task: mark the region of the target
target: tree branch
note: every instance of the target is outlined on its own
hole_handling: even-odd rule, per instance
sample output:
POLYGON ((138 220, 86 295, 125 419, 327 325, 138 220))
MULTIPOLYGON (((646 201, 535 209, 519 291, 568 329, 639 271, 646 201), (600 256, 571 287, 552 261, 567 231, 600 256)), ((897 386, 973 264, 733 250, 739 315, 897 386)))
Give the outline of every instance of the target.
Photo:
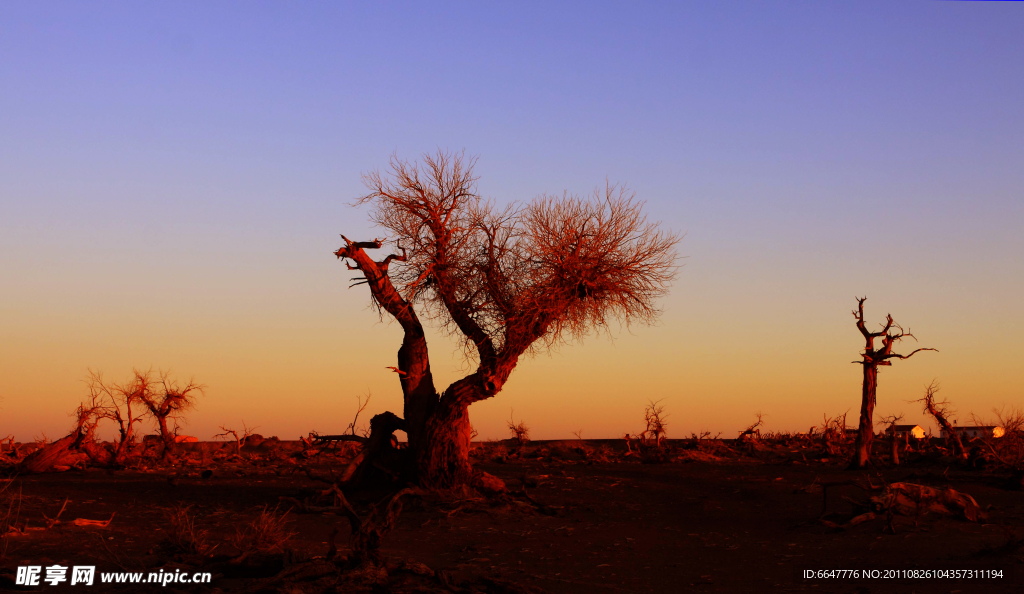
POLYGON ((909 358, 918 352, 925 351, 932 351, 939 352, 938 349, 932 348, 919 348, 906 355, 902 355, 897 353, 890 353, 885 355, 884 359, 892 358, 907 359, 909 358))

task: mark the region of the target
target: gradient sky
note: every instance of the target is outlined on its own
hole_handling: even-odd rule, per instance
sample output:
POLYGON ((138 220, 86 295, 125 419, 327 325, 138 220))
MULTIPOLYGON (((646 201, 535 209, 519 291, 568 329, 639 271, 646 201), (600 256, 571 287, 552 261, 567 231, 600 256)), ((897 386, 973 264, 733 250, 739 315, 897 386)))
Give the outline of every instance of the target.
MULTIPOLYGON (((500 202, 531 199, 542 193, 588 193, 607 179, 634 188, 652 218, 683 234, 680 273, 657 326, 623 329, 522 362, 500 395, 470 408, 481 438, 504 438, 511 408, 537 438, 616 437, 643 429, 644 403, 663 398, 672 438, 704 429, 732 438, 761 411, 768 430, 802 430, 847 410, 852 425, 859 409, 860 369, 851 363, 864 345, 849 313, 863 294, 870 325, 892 315, 938 353, 923 353, 881 371, 877 410, 934 428, 910 402, 936 377, 961 418, 1024 403, 1024 34, 1024 3, 933 2, 713 2, 696 3, 107 3, 0 3, 0 435, 60 437, 67 430, 89 367, 121 380, 135 367, 164 368, 209 385, 184 431, 208 440, 223 424, 287 438, 345 429, 359 395, 372 392, 371 413, 400 409, 401 393, 393 372, 401 329, 376 319, 365 287, 346 289, 351 273, 333 257, 341 233, 364 240, 379 234, 349 202, 362 193, 361 173, 386 166, 391 153, 411 159, 440 147, 478 155, 479 192, 500 202)), ((439 389, 468 371, 452 343, 430 333, 434 373, 439 389)))

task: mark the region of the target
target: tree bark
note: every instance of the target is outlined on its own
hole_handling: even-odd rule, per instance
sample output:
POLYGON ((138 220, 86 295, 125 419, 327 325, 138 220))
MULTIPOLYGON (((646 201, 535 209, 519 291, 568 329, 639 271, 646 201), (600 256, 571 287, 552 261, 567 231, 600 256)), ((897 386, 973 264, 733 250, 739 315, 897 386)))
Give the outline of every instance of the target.
POLYGON ((168 430, 166 416, 157 416, 158 425, 161 433, 161 437, 163 445, 162 459, 166 460, 170 458, 174 447, 174 438, 168 430))
POLYGON ((877 368, 869 364, 863 364, 862 399, 858 430, 855 448, 855 457, 850 467, 861 468, 865 467, 870 459, 871 449, 874 435, 873 426, 873 412, 876 400, 877 380, 877 368))
POLYGON ((927 410, 936 420, 942 429, 946 431, 948 442, 952 443, 955 456, 961 458, 966 458, 967 454, 959 433, 954 426, 950 424, 946 416, 932 405, 928 405, 927 410))
POLYGON ((417 477, 421 486, 429 488, 450 488, 471 482, 473 474, 469 459, 471 431, 468 409, 471 398, 466 397, 474 391, 470 384, 476 379, 475 374, 455 383, 443 394, 433 412, 427 420, 424 430, 424 439, 421 446, 414 451, 417 477))

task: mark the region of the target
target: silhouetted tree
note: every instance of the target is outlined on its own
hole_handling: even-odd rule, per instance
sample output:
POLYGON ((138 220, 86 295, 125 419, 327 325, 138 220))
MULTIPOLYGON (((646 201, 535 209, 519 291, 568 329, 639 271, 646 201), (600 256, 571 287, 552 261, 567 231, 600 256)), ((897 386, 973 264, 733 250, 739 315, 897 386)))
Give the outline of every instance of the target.
POLYGON ((151 390, 144 393, 143 402, 150 413, 157 422, 163 444, 163 459, 169 458, 174 447, 177 425, 173 431, 168 426, 168 419, 179 420, 181 413, 195 406, 195 398, 203 393, 205 386, 197 383, 190 379, 186 384, 182 385, 176 380, 170 380, 168 372, 161 372, 159 382, 161 387, 157 390, 151 390))
POLYGON ((114 421, 118 426, 119 438, 113 453, 113 464, 118 465, 122 464, 130 448, 135 442, 135 426, 148 412, 146 400, 152 398, 153 383, 151 371, 141 372, 136 369, 130 379, 122 384, 106 382, 100 372, 90 370, 87 382, 92 399, 100 398, 104 403, 100 416, 114 421))
POLYGON ((647 222, 633 194, 611 185, 587 200, 571 195, 541 197, 528 204, 499 208, 476 195, 473 160, 441 152, 424 158, 422 166, 392 158, 390 174, 370 173, 363 178, 370 192, 357 202, 372 206, 371 219, 390 233, 396 252, 374 261, 366 251, 383 247, 384 239, 365 242, 347 240, 335 254, 363 276, 354 284, 366 284, 378 309, 396 319, 405 333, 396 368, 404 396, 404 417, 389 412, 374 416, 359 467, 345 474, 352 480, 362 479, 382 451, 391 449, 393 431, 404 430, 409 438, 404 471, 410 480, 431 488, 473 483, 500 488, 498 479, 471 470, 468 456, 471 431, 467 407, 498 394, 522 356, 583 335, 614 320, 648 322, 656 318, 655 300, 666 292, 675 275, 675 236, 647 222), (475 370, 438 393, 432 378, 421 314, 461 340, 467 357, 475 363, 475 370))
POLYGON ((896 430, 896 424, 903 419, 903 414, 892 414, 881 419, 882 423, 887 426, 887 431, 890 437, 890 444, 891 448, 890 455, 891 462, 896 466, 900 465, 899 452, 899 439, 896 430))
POLYGON ((233 437, 236 443, 236 456, 241 454, 240 448, 244 446, 249 437, 255 434, 254 433, 256 428, 248 428, 243 420, 243 428, 241 436, 238 431, 221 426, 223 433, 215 435, 214 437, 226 437, 230 435, 233 437))
POLYGON ((946 432, 948 442, 952 444, 956 456, 965 459, 967 455, 960 434, 948 420, 955 412, 947 400, 937 400, 936 395, 939 390, 938 382, 934 380, 925 388, 925 395, 918 401, 923 404, 924 412, 933 417, 942 430, 946 432))
POLYGON ((874 436, 873 423, 873 412, 876 400, 878 366, 891 366, 890 358, 907 359, 918 352, 927 350, 936 351, 932 348, 919 348, 906 355, 891 352, 895 344, 904 338, 916 338, 894 321, 891 315, 887 315, 887 321, 880 332, 869 332, 864 321, 863 304, 867 298, 857 298, 858 308, 853 311, 857 327, 865 339, 865 349, 862 354, 862 360, 853 362, 862 365, 863 371, 862 398, 860 417, 854 456, 849 468, 863 468, 869 461, 872 441, 874 436), (879 337, 883 344, 877 349, 873 346, 879 337))

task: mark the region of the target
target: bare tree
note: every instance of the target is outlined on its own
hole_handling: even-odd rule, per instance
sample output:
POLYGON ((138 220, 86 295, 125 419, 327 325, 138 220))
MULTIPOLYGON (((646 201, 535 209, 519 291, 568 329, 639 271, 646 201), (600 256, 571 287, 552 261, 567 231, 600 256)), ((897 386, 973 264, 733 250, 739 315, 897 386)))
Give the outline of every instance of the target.
MULTIPOLYGON (((822 449, 827 455, 832 456, 842 453, 842 448, 847 439, 846 430, 847 430, 846 423, 848 411, 833 418, 829 418, 823 412, 823 424, 821 428, 821 437, 822 449)), ((813 427, 810 433, 813 433, 813 427)))
POLYGON ((391 234, 396 251, 381 260, 373 260, 366 251, 383 247, 385 240, 349 241, 335 253, 362 276, 354 284, 367 284, 376 308, 397 320, 405 332, 396 367, 404 396, 404 417, 388 412, 373 417, 364 461, 351 480, 360 480, 396 430, 404 430, 409 438, 408 478, 426 487, 445 487, 496 479, 472 471, 468 456, 470 437, 468 406, 498 394, 521 357, 608 326, 610 322, 649 322, 657 317, 656 300, 665 293, 676 272, 674 247, 679 238, 647 222, 634 195, 610 185, 589 200, 570 195, 541 197, 528 204, 499 208, 477 196, 472 159, 441 152, 424 158, 422 166, 392 158, 390 174, 374 172, 363 177, 370 192, 357 203, 372 206, 371 219, 391 234), (432 378, 421 314, 458 338, 476 369, 438 393, 432 378))
MULTIPOLYGON (((1000 409, 993 409, 997 426, 1003 429, 1002 436, 987 435, 981 438, 981 442, 991 453, 997 461, 1017 473, 1017 484, 1024 488, 1024 442, 1024 410, 1017 406, 1009 407, 1004 406, 1000 409)), ((975 425, 982 426, 990 424, 971 414, 975 425)))
POLYGON ((667 422, 666 421, 667 416, 664 405, 661 405, 661 400, 655 401, 651 399, 645 409, 645 418, 646 428, 643 434, 644 438, 648 443, 653 442, 655 446, 661 447, 666 435, 667 422))
POLYGON ((952 443, 956 457, 966 458, 966 453, 959 433, 948 420, 955 412, 947 400, 936 400, 936 394, 939 390, 938 382, 934 380, 925 388, 925 395, 917 401, 923 404, 924 412, 932 416, 947 435, 947 439, 952 443))
POLYGON ((118 465, 123 463, 129 449, 135 442, 135 425, 142 420, 148 412, 145 402, 147 398, 151 398, 152 384, 152 371, 141 372, 136 369, 129 380, 122 384, 118 384, 105 382, 100 372, 89 370, 87 383, 90 394, 93 399, 101 398, 105 403, 100 416, 114 421, 118 426, 119 438, 113 454, 113 464, 118 465))
POLYGON ((518 424, 514 420, 514 410, 510 410, 510 419, 507 423, 507 426, 516 443, 521 446, 530 441, 529 434, 529 427, 521 420, 518 424))
POLYGON ((364 412, 371 398, 372 395, 369 391, 364 399, 357 396, 357 409, 353 419, 346 430, 346 433, 350 435, 355 436, 359 416, 364 412))
POLYGON ((100 453, 94 438, 95 430, 104 413, 104 403, 99 395, 91 394, 88 400, 81 402, 72 415, 74 419, 74 426, 67 436, 48 444, 45 434, 37 442, 38 448, 21 460, 17 468, 19 473, 30 474, 46 472, 69 457, 84 453, 90 457, 96 456, 100 453))
POLYGON ((739 433, 738 441, 753 440, 760 438, 760 427, 763 426, 763 414, 760 412, 756 414, 757 420, 739 433))
POLYGON ((151 415, 156 419, 163 444, 163 459, 169 458, 174 447, 177 425, 183 412, 193 407, 197 396, 202 394, 206 386, 196 383, 191 378, 184 386, 176 380, 171 379, 168 372, 160 372, 160 391, 148 391, 143 398, 143 402, 151 415), (175 420, 175 427, 172 431, 168 426, 168 420, 175 420))
POLYGON ((862 402, 854 457, 849 468, 864 468, 870 459, 871 446, 874 435, 873 414, 876 398, 878 366, 891 366, 891 358, 906 359, 921 351, 937 351, 932 348, 919 348, 904 356, 892 351, 895 344, 905 338, 916 338, 894 321, 891 315, 887 315, 886 322, 880 332, 868 332, 864 319, 863 304, 867 298, 857 298, 858 308, 853 311, 857 326, 865 340, 865 349, 862 354, 862 360, 853 362, 863 365, 862 402), (874 345, 877 338, 882 338, 882 345, 876 349, 874 345))
POLYGON ((242 435, 239 435, 238 431, 221 426, 220 429, 224 432, 213 437, 226 437, 230 435, 233 437, 236 443, 236 455, 240 455, 240 448, 245 445, 246 440, 254 434, 256 428, 248 428, 243 420, 243 428, 242 435))
POLYGON ((904 418, 902 414, 897 415, 893 414, 880 419, 883 424, 887 426, 887 431, 889 434, 891 442, 891 460, 893 464, 897 466, 900 464, 899 453, 899 444, 895 428, 897 423, 904 418))

